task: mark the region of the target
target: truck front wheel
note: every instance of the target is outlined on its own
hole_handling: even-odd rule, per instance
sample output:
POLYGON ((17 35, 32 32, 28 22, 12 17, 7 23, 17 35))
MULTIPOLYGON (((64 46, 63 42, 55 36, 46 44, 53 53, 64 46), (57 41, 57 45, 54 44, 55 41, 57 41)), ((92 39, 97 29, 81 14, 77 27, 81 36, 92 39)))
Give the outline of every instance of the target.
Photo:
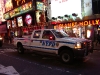
POLYGON ((64 63, 71 63, 73 60, 73 55, 71 51, 70 51, 65 50, 61 52, 60 55, 61 61, 64 63))
POLYGON ((18 53, 23 54, 24 52, 23 46, 20 44, 17 46, 17 49, 18 53))

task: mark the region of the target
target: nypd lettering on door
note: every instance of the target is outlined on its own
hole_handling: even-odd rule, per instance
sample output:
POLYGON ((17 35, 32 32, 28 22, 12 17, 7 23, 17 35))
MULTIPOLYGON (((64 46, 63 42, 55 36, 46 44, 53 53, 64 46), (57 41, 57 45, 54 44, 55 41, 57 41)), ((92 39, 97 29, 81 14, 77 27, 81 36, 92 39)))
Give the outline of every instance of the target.
POLYGON ((53 41, 44 40, 40 42, 42 45, 43 46, 49 46, 54 47, 55 46, 55 42, 53 41))

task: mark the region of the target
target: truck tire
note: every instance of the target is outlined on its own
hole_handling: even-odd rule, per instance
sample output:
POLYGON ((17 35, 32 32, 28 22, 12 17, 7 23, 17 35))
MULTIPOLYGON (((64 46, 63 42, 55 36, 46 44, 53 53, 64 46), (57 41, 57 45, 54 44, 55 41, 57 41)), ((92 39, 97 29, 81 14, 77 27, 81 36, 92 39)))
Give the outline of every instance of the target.
POLYGON ((23 46, 20 44, 17 46, 17 49, 18 53, 23 54, 24 52, 23 46))
POLYGON ((71 51, 65 50, 60 53, 60 58, 63 63, 71 63, 72 62, 74 57, 73 58, 73 53, 71 51))

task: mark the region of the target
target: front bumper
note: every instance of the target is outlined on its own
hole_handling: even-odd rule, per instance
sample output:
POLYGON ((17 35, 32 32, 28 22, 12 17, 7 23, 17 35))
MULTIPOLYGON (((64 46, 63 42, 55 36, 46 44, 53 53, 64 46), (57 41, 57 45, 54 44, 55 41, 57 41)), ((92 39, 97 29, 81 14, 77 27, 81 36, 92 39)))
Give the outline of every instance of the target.
POLYGON ((84 57, 88 55, 89 53, 93 53, 93 48, 91 47, 89 48, 80 49, 76 49, 72 50, 74 51, 74 56, 77 57, 84 57))

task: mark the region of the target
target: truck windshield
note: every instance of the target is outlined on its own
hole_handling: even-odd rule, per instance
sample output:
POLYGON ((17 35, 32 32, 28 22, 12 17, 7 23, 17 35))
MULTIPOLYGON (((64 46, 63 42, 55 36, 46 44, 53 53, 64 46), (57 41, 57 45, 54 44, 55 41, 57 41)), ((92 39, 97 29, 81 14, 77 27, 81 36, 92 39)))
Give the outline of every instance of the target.
POLYGON ((63 31, 56 30, 52 30, 52 31, 57 38, 61 38, 68 37, 70 36, 63 31))

